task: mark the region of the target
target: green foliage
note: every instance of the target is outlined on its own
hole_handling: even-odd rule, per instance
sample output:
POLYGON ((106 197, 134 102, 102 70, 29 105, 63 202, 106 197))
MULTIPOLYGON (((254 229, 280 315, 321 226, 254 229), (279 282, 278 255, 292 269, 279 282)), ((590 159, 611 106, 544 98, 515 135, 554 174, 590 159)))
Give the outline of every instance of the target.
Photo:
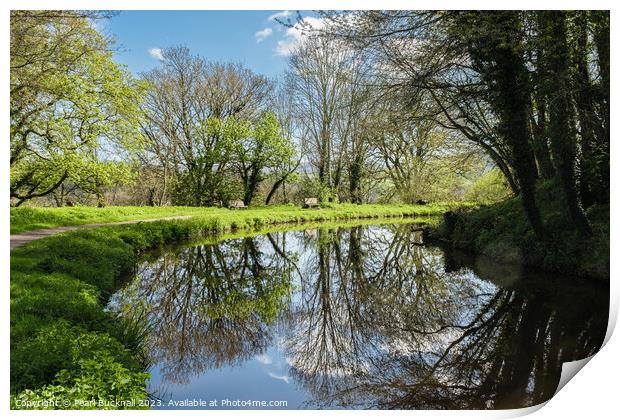
POLYGON ((565 199, 555 181, 548 181, 538 185, 536 194, 546 234, 544 240, 537 240, 519 197, 512 198, 492 205, 447 213, 436 234, 446 239, 456 246, 488 255, 498 260, 520 263, 574 275, 581 275, 601 279, 609 279, 609 207, 599 205, 588 209, 588 215, 592 221, 594 233, 592 237, 585 237, 576 230, 567 213, 565 199))
POLYGON ((116 321, 110 313, 104 311, 102 298, 113 290, 116 277, 134 261, 135 254, 132 248, 115 235, 108 235, 107 228, 46 238, 12 252, 11 261, 11 392, 20 393, 13 402, 26 398, 33 402, 47 397, 60 399, 98 396, 104 400, 112 397, 133 398, 145 393, 143 363, 138 361, 140 340, 116 321), (106 377, 105 371, 97 375, 105 375, 98 379, 82 371, 101 358, 105 358, 114 376, 106 377), (131 381, 131 388, 123 388, 115 381, 126 375, 131 381), (134 392, 138 378, 142 380, 140 393, 134 392))
POLYGON ((312 176, 307 176, 302 178, 299 187, 299 189, 296 193, 296 202, 303 203, 304 198, 310 198, 315 197, 319 199, 319 203, 323 206, 330 202, 338 202, 337 194, 332 191, 328 186, 320 182, 319 178, 312 176))
POLYGON ((235 118, 222 119, 211 117, 199 123, 195 129, 197 137, 209 140, 207 145, 196 145, 191 163, 187 165, 187 170, 178 174, 174 187, 173 202, 178 204, 195 205, 212 205, 219 202, 225 203, 230 200, 238 197, 242 190, 241 184, 230 177, 229 163, 234 151, 236 138, 245 136, 249 129, 245 121, 238 122, 235 118), (220 170, 213 170, 216 165, 220 170))
POLYGON ((234 120, 233 124, 238 126, 233 136, 233 164, 234 170, 240 177, 243 187, 243 199, 246 205, 250 204, 255 195, 260 183, 264 181, 267 171, 274 172, 291 165, 295 150, 289 137, 285 136, 278 120, 273 112, 269 111, 262 114, 258 121, 254 123, 242 120, 234 120))
MULTIPOLYGON (((114 290, 116 278, 135 263, 139 251, 166 243, 199 238, 208 233, 217 233, 233 229, 263 229, 267 226, 286 223, 408 216, 433 217, 457 206, 449 204, 420 206, 395 206, 332 204, 330 208, 305 210, 295 206, 264 206, 242 211, 207 208, 63 208, 41 209, 11 208, 12 221, 19 221, 18 228, 40 224, 52 225, 111 220, 128 220, 147 215, 152 217, 192 213, 193 219, 144 223, 77 231, 53 236, 36 241, 11 251, 11 405, 16 408, 19 400, 41 405, 46 401, 71 401, 69 407, 83 409, 74 400, 89 399, 136 401, 146 397, 146 389, 142 346, 148 324, 139 318, 128 323, 115 318, 103 308, 104 299, 114 290)), ((288 291, 286 282, 275 282, 257 298, 238 292, 230 294, 221 306, 214 306, 218 316, 259 312, 266 323, 272 321, 282 298, 288 291)))
POLYGON ((144 384, 150 375, 146 373, 133 371, 127 368, 106 351, 96 351, 88 358, 78 360, 74 369, 63 369, 56 376, 54 383, 33 390, 27 389, 11 397, 11 409, 25 408, 40 409, 131 409, 149 408, 144 402, 148 397, 144 384))
MULTIPOLYGON (((22 269, 14 268, 11 273, 11 316, 12 322, 11 337, 18 342, 29 338, 50 321, 56 319, 64 319, 70 321, 78 322, 86 327, 92 327, 106 322, 106 316, 101 312, 100 293, 95 287, 67 275, 60 273, 45 275, 27 266, 22 269)), ((16 266, 23 265, 19 261, 16 266)))
POLYGON ((295 152, 291 140, 285 136, 278 120, 273 112, 269 111, 264 113, 259 121, 255 124, 253 136, 254 138, 253 145, 245 149, 252 150, 253 161, 257 160, 267 168, 271 168, 276 167, 283 162, 289 162, 293 157, 295 152))
POLYGON ((14 350, 11 360, 11 388, 19 390, 28 387, 38 387, 51 382, 57 372, 63 368, 70 371, 78 369, 81 361, 92 357, 96 352, 105 350, 111 357, 134 370, 139 371, 140 367, 133 359, 128 350, 118 341, 106 333, 94 332, 87 332, 83 327, 75 326, 65 319, 59 319, 40 329, 33 335, 23 340, 19 348, 14 350))
POLYGON ((506 182, 505 178, 499 169, 494 168, 477 178, 465 193, 464 198, 467 201, 478 202, 484 204, 489 204, 505 200, 511 196, 511 191, 506 182))
POLYGON ((134 150, 141 146, 141 136, 138 130, 139 107, 144 87, 133 78, 127 70, 114 63, 105 38, 94 29, 88 18, 76 12, 58 12, 57 16, 50 11, 13 11, 11 15, 11 133, 10 137, 11 155, 11 197, 20 203, 33 197, 49 194, 65 182, 78 185, 86 190, 99 189, 116 182, 125 181, 130 177, 128 166, 117 161, 107 161, 100 158, 102 143, 109 150, 134 150))
POLYGON ((114 283, 114 279, 118 276, 120 268, 129 266, 132 258, 132 252, 130 246, 118 238, 108 238, 98 233, 87 231, 80 231, 68 243, 52 252, 48 252, 39 262, 38 268, 45 273, 59 272, 70 275, 75 278, 93 285, 102 290, 111 290, 114 283))
POLYGON ((265 180, 268 172, 277 172, 283 167, 290 165, 294 154, 294 147, 289 138, 283 135, 282 129, 274 113, 268 110, 256 121, 236 117, 218 118, 212 117, 199 125, 196 134, 206 138, 217 139, 211 142, 212 147, 201 149, 186 172, 180 174, 175 184, 174 202, 196 205, 207 205, 219 202, 225 204, 230 200, 242 198, 245 203, 249 204, 256 194, 259 184, 265 180), (218 167, 217 171, 211 170, 214 165, 218 167))

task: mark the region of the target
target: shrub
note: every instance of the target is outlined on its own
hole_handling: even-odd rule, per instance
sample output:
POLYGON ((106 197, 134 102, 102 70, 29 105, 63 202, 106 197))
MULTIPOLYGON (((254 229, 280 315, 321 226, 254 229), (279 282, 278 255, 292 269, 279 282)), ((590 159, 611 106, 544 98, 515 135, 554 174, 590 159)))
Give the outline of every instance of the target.
MULTIPOLYGON (((115 287, 118 276, 135 263, 138 253, 148 248, 209 233, 220 233, 234 225, 240 228, 256 228, 275 223, 308 220, 332 220, 359 217, 439 214, 451 206, 397 207, 332 205, 333 209, 302 211, 296 206, 268 207, 262 209, 199 215, 191 220, 157 222, 83 230, 38 240, 11 252, 11 404, 12 408, 27 408, 20 404, 27 400, 35 408, 88 408, 75 403, 80 399, 99 398, 135 402, 146 397, 145 373, 146 361, 143 357, 143 346, 149 325, 141 319, 125 323, 104 310, 103 304, 115 287), (69 406, 58 407, 57 403, 70 401, 69 406)), ((254 303, 268 321, 274 317, 274 301, 267 299, 254 303)), ((286 290, 275 290, 274 299, 286 295, 286 290)), ((34 215, 30 223, 39 223, 34 215)))
POLYGON ((38 387, 50 382, 61 369, 72 371, 78 368, 82 360, 92 358, 95 353, 103 350, 116 361, 134 370, 139 370, 140 366, 136 363, 126 348, 119 342, 108 334, 99 332, 87 332, 82 327, 72 326, 67 320, 59 319, 39 330, 32 338, 22 341, 18 348, 13 349, 11 360, 11 388, 18 390, 27 387, 38 387))
POLYGON ((445 213, 443 222, 434 233, 447 240, 455 246, 491 256, 499 260, 522 263, 554 271, 603 279, 609 279, 609 207, 599 205, 588 210, 594 233, 592 237, 584 238, 576 230, 570 218, 560 189, 554 181, 546 181, 537 185, 537 201, 547 236, 541 241, 537 240, 527 218, 520 198, 516 197, 495 204, 445 213))
POLYGON ((505 178, 499 169, 493 168, 476 179, 474 183, 468 188, 464 195, 464 200, 477 202, 487 204, 498 202, 508 198, 513 194, 506 182, 505 178))
POLYGON ((144 402, 148 397, 145 386, 145 381, 151 376, 147 373, 136 372, 129 369, 119 362, 107 351, 95 351, 90 358, 79 360, 75 369, 64 369, 57 374, 53 384, 49 384, 33 390, 29 389, 22 391, 11 397, 11 409, 124 409, 149 408, 144 402))

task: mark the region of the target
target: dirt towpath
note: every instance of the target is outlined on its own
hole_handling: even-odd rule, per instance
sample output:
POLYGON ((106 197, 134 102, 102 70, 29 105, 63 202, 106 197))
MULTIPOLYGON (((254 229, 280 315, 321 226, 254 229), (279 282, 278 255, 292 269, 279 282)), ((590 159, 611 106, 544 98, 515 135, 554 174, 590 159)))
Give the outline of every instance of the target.
POLYGON ((134 224, 144 222, 152 222, 164 220, 187 219, 193 216, 171 216, 152 219, 145 219, 125 221, 104 223, 88 224, 66 226, 36 230, 18 233, 10 236, 10 248, 11 250, 24 245, 32 241, 52 235, 81 229, 108 226, 130 224, 134 224))

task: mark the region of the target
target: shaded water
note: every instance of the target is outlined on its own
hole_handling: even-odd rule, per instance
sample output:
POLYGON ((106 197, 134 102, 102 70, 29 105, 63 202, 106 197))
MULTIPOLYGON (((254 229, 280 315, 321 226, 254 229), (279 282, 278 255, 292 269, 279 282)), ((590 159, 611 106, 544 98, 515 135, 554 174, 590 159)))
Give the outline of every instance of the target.
POLYGON ((218 408, 222 408, 222 400, 287 401, 287 408, 386 408, 401 409, 518 408, 537 404, 551 398, 558 384, 562 363, 592 355, 602 343, 608 319, 608 289, 584 280, 532 272, 424 245, 417 225, 401 224, 291 231, 223 241, 215 244, 168 249, 149 256, 139 265, 135 278, 114 296, 109 307, 128 317, 144 314, 152 326, 147 345, 152 363, 150 389, 167 407, 171 400, 197 399, 218 401, 218 408))

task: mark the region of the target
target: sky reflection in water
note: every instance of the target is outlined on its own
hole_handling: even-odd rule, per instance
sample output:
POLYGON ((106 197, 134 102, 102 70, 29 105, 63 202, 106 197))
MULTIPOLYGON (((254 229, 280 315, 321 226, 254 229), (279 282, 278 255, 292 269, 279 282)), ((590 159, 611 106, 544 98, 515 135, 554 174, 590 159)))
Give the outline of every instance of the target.
POLYGON ((425 409, 518 408, 542 403, 553 395, 560 377, 561 363, 593 355, 602 343, 607 324, 608 290, 585 280, 535 273, 423 244, 420 230, 414 224, 396 224, 281 232, 254 237, 226 240, 215 244, 169 249, 148 256, 138 267, 135 278, 114 296, 109 307, 127 317, 142 315, 153 325, 148 344, 152 364, 150 390, 164 400, 192 398, 215 399, 287 400, 289 408, 346 408, 425 409))

